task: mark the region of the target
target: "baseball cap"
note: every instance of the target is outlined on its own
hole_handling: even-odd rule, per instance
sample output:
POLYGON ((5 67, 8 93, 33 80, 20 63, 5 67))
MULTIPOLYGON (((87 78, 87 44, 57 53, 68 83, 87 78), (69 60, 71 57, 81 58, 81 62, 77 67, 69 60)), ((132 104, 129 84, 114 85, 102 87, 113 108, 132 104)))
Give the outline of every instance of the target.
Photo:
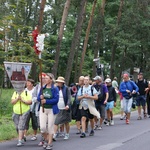
POLYGON ((125 73, 124 75, 123 73, 123 78, 128 78, 129 76, 129 74, 125 73))
POLYGON ((139 72, 139 75, 143 75, 143 73, 141 72, 139 72))
POLYGON ((100 76, 96 76, 92 79, 95 80, 100 80, 102 78, 100 76))
POLYGON ((109 79, 108 77, 105 81, 106 83, 110 83, 111 81, 110 77, 109 79))

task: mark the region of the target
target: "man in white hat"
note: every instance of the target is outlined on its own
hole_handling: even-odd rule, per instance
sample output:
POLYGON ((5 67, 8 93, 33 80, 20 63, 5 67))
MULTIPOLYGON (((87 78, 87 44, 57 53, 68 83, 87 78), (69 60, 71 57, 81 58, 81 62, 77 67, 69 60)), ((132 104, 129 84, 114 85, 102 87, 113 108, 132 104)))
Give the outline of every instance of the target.
POLYGON ((115 88, 112 86, 111 79, 109 78, 108 77, 105 81, 106 84, 108 89, 109 95, 106 106, 107 116, 107 121, 108 121, 106 125, 114 125, 113 114, 113 109, 115 105, 116 107, 116 98, 117 100, 115 88))

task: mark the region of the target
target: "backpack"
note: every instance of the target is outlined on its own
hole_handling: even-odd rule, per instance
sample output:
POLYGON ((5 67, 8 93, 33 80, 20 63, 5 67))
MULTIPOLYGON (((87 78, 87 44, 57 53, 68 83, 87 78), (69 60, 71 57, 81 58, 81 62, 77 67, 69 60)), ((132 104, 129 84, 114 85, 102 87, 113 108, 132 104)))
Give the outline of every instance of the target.
POLYGON ((101 84, 99 87, 98 85, 98 89, 95 89, 99 92, 98 96, 98 100, 96 101, 100 101, 98 102, 105 100, 105 94, 103 90, 103 86, 105 85, 101 84))
MULTIPOLYGON (((93 97, 93 90, 94 86, 91 86, 91 91, 93 97)), ((83 92, 83 85, 81 88, 81 95, 83 92)))
MULTIPOLYGON (((28 93, 25 89, 25 94, 27 97, 28 93)), ((17 92, 16 93, 17 95, 17 92)))
POLYGON ((77 117, 77 113, 79 105, 76 103, 76 100, 74 100, 72 105, 71 106, 71 113, 72 119, 76 119, 77 117))
MULTIPOLYGON (((143 83, 146 84, 146 80, 144 78, 143 83)), ((138 81, 140 80, 136 80, 135 83, 138 84, 138 81)))

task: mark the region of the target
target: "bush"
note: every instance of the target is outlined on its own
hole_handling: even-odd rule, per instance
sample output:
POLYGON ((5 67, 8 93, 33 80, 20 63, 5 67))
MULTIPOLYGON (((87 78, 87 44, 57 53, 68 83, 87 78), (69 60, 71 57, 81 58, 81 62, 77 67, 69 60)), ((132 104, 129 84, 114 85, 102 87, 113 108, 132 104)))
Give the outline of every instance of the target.
POLYGON ((0 117, 5 116, 11 116, 12 114, 12 107, 13 107, 11 103, 11 98, 14 91, 13 89, 3 89, 1 90, 0 101, 0 117))

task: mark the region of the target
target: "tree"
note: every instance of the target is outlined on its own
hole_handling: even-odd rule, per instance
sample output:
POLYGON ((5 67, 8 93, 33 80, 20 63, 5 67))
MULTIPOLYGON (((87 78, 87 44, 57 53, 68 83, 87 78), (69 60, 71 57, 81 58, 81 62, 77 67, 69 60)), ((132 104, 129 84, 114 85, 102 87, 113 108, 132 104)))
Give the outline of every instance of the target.
POLYGON ((86 34, 84 42, 82 56, 79 70, 79 75, 78 75, 79 77, 82 73, 82 68, 84 61, 84 59, 85 55, 88 42, 89 36, 90 31, 92 23, 94 12, 96 6, 97 0, 94 0, 92 9, 90 18, 86 32, 86 34))
MULTIPOLYGON (((99 18, 95 19, 99 21, 95 23, 99 24, 98 25, 96 39, 95 47, 94 52, 94 58, 96 58, 102 56, 101 53, 103 53, 103 51, 100 51, 100 43, 102 46, 102 42, 104 37, 103 31, 104 33, 103 29, 104 31, 104 26, 105 22, 104 18, 105 6, 106 0, 102 0, 101 4, 98 8, 98 10, 99 14, 97 15, 100 15, 99 19, 97 19, 99 18)), ((96 70, 95 63, 93 63, 93 69, 92 76, 93 78, 96 74, 96 70)), ((102 76, 103 74, 102 70, 103 71, 101 67, 101 72, 102 76)))
POLYGON ((84 15, 86 6, 87 0, 82 0, 80 4, 80 8, 78 16, 77 21, 76 27, 74 32, 74 36, 72 40, 70 51, 69 57, 68 60, 66 72, 65 76, 66 84, 70 83, 69 82, 70 76, 72 70, 72 66, 74 58, 75 52, 76 54, 77 48, 76 50, 77 44, 78 42, 80 37, 82 25, 84 19, 84 15))
MULTIPOLYGON (((110 77, 113 78, 114 76, 114 63, 116 52, 117 45, 117 41, 115 39, 112 46, 111 57, 111 61, 110 65, 111 63, 110 73, 110 77)), ((124 3, 124 0, 120 0, 120 6, 118 12, 117 21, 116 26, 114 30, 114 37, 116 35, 117 29, 119 25, 121 18, 122 11, 124 3)))
POLYGON ((59 61, 60 51, 62 40, 64 29, 66 22, 67 18, 70 5, 71 0, 67 0, 65 4, 63 13, 61 23, 58 37, 57 42, 56 51, 54 63, 52 71, 55 77, 57 74, 57 70, 59 61))

